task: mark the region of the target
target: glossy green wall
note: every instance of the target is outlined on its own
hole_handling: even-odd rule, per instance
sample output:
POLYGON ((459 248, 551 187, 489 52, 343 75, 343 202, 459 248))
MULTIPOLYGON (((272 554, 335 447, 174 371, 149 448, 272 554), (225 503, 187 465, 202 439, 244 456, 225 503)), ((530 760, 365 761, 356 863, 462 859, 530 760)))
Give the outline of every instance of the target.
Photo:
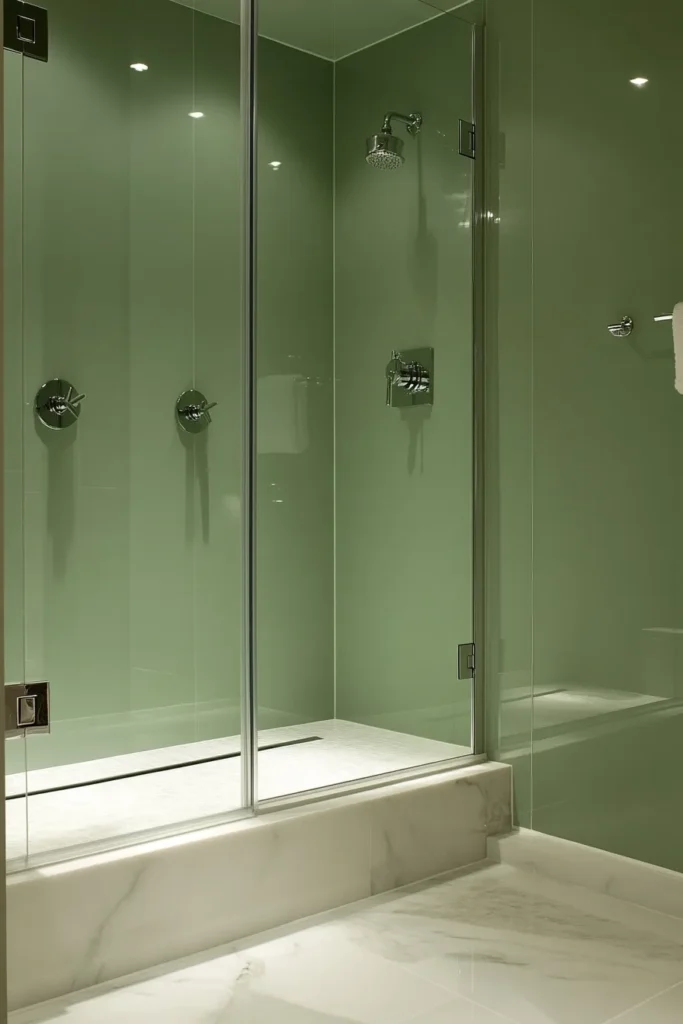
MULTIPOLYGON (((10 213, 5 243, 8 288, 6 385, 7 421, 8 679, 50 679, 55 723, 52 736, 30 739, 30 768, 239 732, 241 617, 241 237, 240 28, 164 0, 89 4, 81 0, 49 0, 51 51, 47 65, 8 55, 6 200, 10 213), (44 379, 64 375, 87 394, 78 428, 53 434, 36 425, 32 398, 44 379), (180 434, 172 416, 177 395, 193 383, 218 403, 209 432, 193 439, 180 434), (142 59, 150 71, 136 74, 128 65, 142 59)), ((259 491, 276 488, 285 506, 260 501, 260 620, 261 725, 282 724, 332 716, 331 379, 332 294, 330 253, 332 244, 332 65, 317 58, 263 39, 259 45, 261 162, 259 375, 295 374, 312 396, 305 412, 312 442, 295 455, 264 455, 259 461, 259 491), (307 121, 293 124, 290 114, 305 102, 307 121), (283 161, 276 177, 266 162, 283 161)))
POLYGON ((259 239, 257 353, 258 393, 257 522, 258 600, 257 613, 259 726, 263 728, 334 718, 334 591, 333 308, 333 63, 262 39, 259 50, 259 239))
POLYGON ((336 364, 337 717, 462 744, 470 742, 470 685, 457 679, 457 645, 472 640, 472 379, 471 230, 472 162, 458 153, 458 118, 471 118, 471 27, 454 17, 442 17, 337 62, 335 95, 336 133, 336 364), (433 407, 390 409, 385 406, 385 369, 393 351, 423 346, 435 349, 435 399, 433 407), (425 126, 414 141, 398 125, 395 132, 405 139, 405 164, 394 173, 372 169, 364 159, 366 137, 379 131, 386 111, 422 111, 425 126))
POLYGON ((498 119, 491 198, 500 221, 491 231, 489 397, 499 421, 490 529, 500 549, 498 589, 491 598, 491 647, 498 645, 500 702, 492 707, 492 732, 499 752, 519 763, 520 819, 537 829, 683 870, 682 826, 671 813, 683 767, 681 719, 682 550, 680 538, 683 399, 675 393, 671 327, 652 322, 683 297, 681 163, 683 144, 676 129, 682 82, 678 42, 683 19, 679 6, 660 0, 646 10, 636 3, 503 3, 489 2, 493 115, 498 119), (634 317, 637 328, 629 339, 613 339, 606 327, 627 313, 634 317), (650 82, 638 90, 629 80, 642 74, 650 82))

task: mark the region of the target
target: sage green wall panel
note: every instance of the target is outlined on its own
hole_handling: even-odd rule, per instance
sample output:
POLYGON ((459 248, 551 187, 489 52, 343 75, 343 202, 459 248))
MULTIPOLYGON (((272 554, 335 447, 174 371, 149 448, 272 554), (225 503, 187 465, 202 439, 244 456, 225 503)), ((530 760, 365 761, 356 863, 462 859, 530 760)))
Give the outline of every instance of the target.
POLYGON ((457 679, 457 645, 472 640, 472 449, 471 208, 472 162, 458 153, 458 119, 471 117, 471 27, 451 16, 444 16, 343 60, 336 64, 336 271, 337 717, 468 745, 470 736, 470 685, 457 679), (422 346, 435 348, 435 401, 433 407, 390 409, 385 407, 385 369, 393 350, 422 346), (395 126, 405 143, 405 165, 393 173, 370 168, 364 160, 366 136, 379 131, 386 111, 422 111, 425 124, 416 142, 395 126))
MULTIPOLYGON (((202 62, 201 49, 193 45, 193 18, 190 10, 171 11, 160 0, 142 8, 138 22, 130 21, 132 58, 149 64, 149 73, 129 72, 130 132, 130 371, 127 388, 129 398, 130 534, 130 705, 135 710, 178 707, 177 739, 194 740, 195 663, 194 606, 194 550, 196 535, 189 513, 193 480, 187 469, 194 457, 194 447, 182 438, 172 416, 175 398, 194 383, 195 316, 194 267, 194 185, 196 136, 206 127, 187 116, 194 108, 194 64, 202 62)), ((217 217, 223 211, 217 196, 217 217)))
POLYGON ((561 5, 536 11, 534 240, 535 250, 535 438, 536 676, 538 686, 572 683, 640 692, 647 687, 641 656, 644 627, 676 625, 680 573, 678 475, 683 407, 673 387, 671 328, 653 324, 653 315, 671 309, 680 289, 683 260, 679 244, 683 209, 676 163, 683 150, 676 137, 664 141, 679 96, 667 95, 666 79, 677 50, 663 25, 653 30, 621 5, 576 3, 570 15, 561 5), (605 326, 628 312, 638 320, 632 340, 612 339, 605 326), (644 122, 663 140, 658 150, 630 144, 644 122), (628 83, 644 63, 651 69, 652 84, 641 92, 628 83), (572 75, 572 55, 581 41, 583 55, 581 76, 572 75), (595 117, 586 126, 581 115, 590 97, 597 97, 595 117), (566 300, 568 283, 573 301, 564 319, 557 314, 566 300), (651 201, 640 206, 646 189, 651 201), (552 46, 552 67, 545 59, 552 46))
POLYGON ((676 41, 683 26, 683 13, 671 3, 655 3, 644 18, 641 6, 608 2, 596 7, 582 0, 569 11, 558 3, 535 10, 535 141, 534 145, 535 347, 534 631, 536 693, 555 688, 584 691, 588 700, 612 699, 614 726, 600 741, 583 739, 584 729, 570 717, 556 742, 564 747, 560 770, 549 770, 557 762, 543 751, 543 732, 537 728, 534 825, 562 834, 586 837, 597 845, 683 869, 683 854, 673 855, 670 822, 671 783, 683 771, 678 716, 658 705, 620 710, 615 691, 643 697, 681 699, 680 660, 665 664, 665 646, 677 641, 681 624, 681 443, 683 439, 683 403, 674 390, 671 326, 654 324, 653 316, 670 311, 682 296, 683 260, 680 243, 683 209, 678 168, 683 157, 683 141, 670 127, 676 121, 683 81, 676 41), (629 340, 612 339, 605 327, 627 313, 636 318, 636 331, 629 340), (636 144, 643 125, 660 142, 654 147, 636 144), (628 81, 641 73, 651 80, 642 91, 628 81), (575 75, 575 53, 582 48, 581 75, 575 75), (587 124, 582 116, 589 101, 594 112, 587 124), (557 316, 569 297, 573 300, 565 317, 557 316))
MULTIPOLYGON (((498 481, 518 479, 517 508, 528 507, 532 541, 500 555, 499 570, 519 591, 517 635, 532 636, 533 724, 533 784, 531 824, 537 829, 683 871, 679 829, 670 817, 682 771, 680 703, 681 697, 681 453, 683 406, 675 391, 671 327, 652 322, 682 298, 683 262, 680 241, 683 213, 679 172, 683 146, 675 125, 682 83, 677 43, 683 17, 677 5, 660 0, 646 10, 636 3, 547 3, 533 7, 533 51, 529 53, 528 8, 490 0, 487 10, 511 90, 531 82, 534 109, 503 124, 503 156, 499 163, 500 197, 499 256, 489 267, 489 298, 498 302, 499 329, 507 288, 532 297, 532 314, 508 363, 507 380, 527 378, 531 337, 531 401, 520 390, 517 417, 494 390, 495 412, 509 427, 499 449, 498 481), (533 262, 523 259, 526 243, 519 245, 516 269, 503 260, 503 239, 532 226, 533 262), (525 152, 516 202, 504 205, 502 184, 516 154, 525 152), (613 339, 606 327, 629 313, 637 324, 630 339, 613 339), (629 80, 642 74, 650 81, 639 90, 629 80), (641 145, 643 126, 658 145, 641 145), (520 472, 531 454, 532 473, 520 472)), ((515 761, 506 744, 505 705, 492 689, 492 733, 503 756, 515 761)), ((500 371, 507 356, 501 331, 488 342, 500 371)), ((504 93, 499 110, 509 107, 509 93, 504 93)))
MULTIPOLYGON (((26 581, 26 670, 51 681, 53 715, 58 720, 119 712, 127 707, 128 623, 127 581, 122 568, 128 564, 125 458, 128 431, 125 377, 127 370, 127 200, 126 19, 106 6, 96 20, 85 16, 82 2, 63 0, 49 5, 52 50, 50 63, 24 62, 23 131, 23 294, 24 316, 25 485, 35 509, 25 519, 26 581), (41 383, 61 375, 87 394, 82 426, 59 434, 41 427, 33 418, 32 399, 41 383), (120 418, 116 432, 110 427, 113 418, 120 418), (99 435, 99 445, 92 442, 92 430, 99 435)), ((37 742, 29 742, 29 765, 43 763, 37 742)), ((47 736, 43 745, 46 752, 53 745, 47 736)))
POLYGON ((193 460, 185 463, 184 497, 187 502, 188 529, 194 535, 194 623, 195 694, 198 705, 198 736, 238 733, 240 725, 242 530, 241 510, 242 466, 241 294, 241 178, 240 55, 238 30, 216 31, 215 19, 196 17, 194 30, 195 47, 200 59, 195 59, 194 107, 207 115, 194 124, 194 247, 193 251, 194 311, 194 381, 217 405, 210 429, 185 450, 194 452, 193 460))
POLYGON ((261 38, 259 48, 258 275, 257 366, 258 385, 257 448, 257 614, 259 728, 334 718, 334 606, 333 405, 332 388, 333 330, 333 64, 261 38))

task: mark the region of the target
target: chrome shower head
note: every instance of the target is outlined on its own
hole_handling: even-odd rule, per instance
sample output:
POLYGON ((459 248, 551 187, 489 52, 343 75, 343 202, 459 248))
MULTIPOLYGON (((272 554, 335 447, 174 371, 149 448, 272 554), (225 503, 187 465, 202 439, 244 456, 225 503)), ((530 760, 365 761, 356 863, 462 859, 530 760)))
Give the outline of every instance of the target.
POLYGON ((422 116, 418 113, 406 115, 395 112, 389 112, 385 116, 381 132, 367 139, 366 162, 371 166, 379 169, 392 170, 400 168, 404 162, 403 150, 405 142, 393 135, 391 124, 392 120, 398 120, 405 124, 407 132, 414 137, 418 134, 422 126, 422 116))
POLYGON ((377 169, 391 170, 400 168, 404 162, 403 150, 404 142, 391 134, 383 132, 368 138, 366 160, 369 165, 377 169))

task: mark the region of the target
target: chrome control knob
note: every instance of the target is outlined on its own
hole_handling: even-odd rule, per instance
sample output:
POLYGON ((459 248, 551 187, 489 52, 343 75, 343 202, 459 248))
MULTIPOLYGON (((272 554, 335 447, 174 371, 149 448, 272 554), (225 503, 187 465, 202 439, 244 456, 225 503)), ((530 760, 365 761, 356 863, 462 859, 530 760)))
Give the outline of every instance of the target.
POLYGON ((70 426, 76 422, 80 415, 81 410, 80 406, 86 395, 77 391, 68 381, 58 378, 49 381, 42 385, 35 397, 34 408, 37 416, 43 425, 51 429, 63 429, 70 426))
POLYGON ((404 361, 398 352, 394 350, 390 361, 386 369, 387 392, 386 399, 387 406, 392 406, 392 389, 396 387, 401 388, 411 395, 418 394, 429 391, 431 384, 431 374, 421 363, 413 361, 409 362, 404 361))
POLYGON ((193 389, 189 389, 182 393, 177 400, 175 409, 176 421, 183 430, 190 433, 198 433, 206 429, 212 421, 210 411, 219 403, 215 402, 210 403, 203 393, 193 389))

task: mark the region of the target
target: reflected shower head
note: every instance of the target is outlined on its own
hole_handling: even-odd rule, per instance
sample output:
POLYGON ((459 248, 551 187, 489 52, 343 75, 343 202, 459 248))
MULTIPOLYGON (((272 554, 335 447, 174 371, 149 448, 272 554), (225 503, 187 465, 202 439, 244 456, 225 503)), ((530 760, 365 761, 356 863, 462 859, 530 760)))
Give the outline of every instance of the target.
POLYGON ((405 124, 408 133, 414 137, 418 134, 422 126, 422 116, 418 113, 406 115, 395 112, 390 112, 385 116, 381 132, 367 139, 366 162, 374 168, 389 170, 397 169, 401 167, 405 159, 403 155, 404 142, 393 135, 391 124, 392 120, 398 120, 405 124))

